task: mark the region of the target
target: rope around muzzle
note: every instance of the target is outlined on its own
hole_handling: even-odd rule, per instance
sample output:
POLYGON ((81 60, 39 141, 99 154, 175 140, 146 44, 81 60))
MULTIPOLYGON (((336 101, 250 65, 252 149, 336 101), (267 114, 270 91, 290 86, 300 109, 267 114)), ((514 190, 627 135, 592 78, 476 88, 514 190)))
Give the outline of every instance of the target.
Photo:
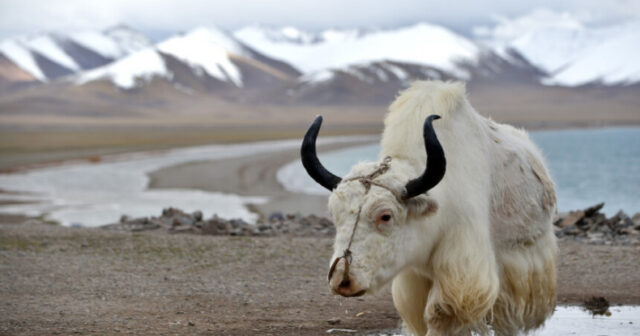
MULTIPOLYGON (((353 181, 360 181, 365 188, 365 197, 371 189, 371 186, 377 186, 388 190, 399 199, 401 199, 393 189, 374 181, 374 179, 384 174, 390 169, 391 157, 387 155, 375 171, 365 176, 355 177, 343 180, 341 183, 353 181)), ((352 252, 350 250, 360 218, 363 204, 360 204, 357 214, 356 220, 346 249, 343 252, 343 256, 336 258, 331 265, 328 276, 328 281, 330 281, 340 259, 344 259, 345 263, 345 270, 343 274, 343 278, 341 284, 350 282, 349 275, 349 269, 352 259, 352 252)))

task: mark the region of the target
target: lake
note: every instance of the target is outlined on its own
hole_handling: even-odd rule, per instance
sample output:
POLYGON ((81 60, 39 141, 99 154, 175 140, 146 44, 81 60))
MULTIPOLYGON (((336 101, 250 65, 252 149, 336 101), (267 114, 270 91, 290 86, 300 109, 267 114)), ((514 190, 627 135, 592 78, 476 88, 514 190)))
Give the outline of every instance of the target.
MULTIPOLYGON (((142 217, 160 214, 163 208, 173 206, 188 212, 200 210, 206 218, 216 214, 224 218, 239 218, 249 222, 254 222, 258 216, 247 208, 247 204, 259 204, 267 201, 266 197, 243 197, 231 194, 188 189, 149 189, 149 173, 164 168, 194 162, 213 160, 226 160, 261 153, 275 152, 300 148, 300 139, 271 141, 224 145, 213 145, 179 148, 171 150, 108 156, 100 162, 95 163, 83 161, 72 162, 10 174, 0 174, 0 197, 0 213, 24 214, 30 216, 42 216, 66 226, 96 226, 117 222, 123 214, 132 217, 142 217)), ((329 137, 321 140, 325 144, 365 140, 371 137, 329 137)))
MULTIPOLYGON (((542 150, 557 186, 558 206, 560 212, 587 207, 605 201, 604 213, 611 216, 621 209, 630 215, 640 211, 640 128, 605 128, 603 129, 581 129, 540 131, 530 132, 530 136, 542 150)), ((320 159, 328 169, 341 176, 347 173, 352 165, 360 161, 376 160, 379 150, 378 144, 320 154, 320 159)), ((301 164, 295 161, 282 168, 278 174, 279 181, 288 181, 285 185, 289 190, 314 194, 327 194, 326 190, 316 184, 306 175, 301 164)))

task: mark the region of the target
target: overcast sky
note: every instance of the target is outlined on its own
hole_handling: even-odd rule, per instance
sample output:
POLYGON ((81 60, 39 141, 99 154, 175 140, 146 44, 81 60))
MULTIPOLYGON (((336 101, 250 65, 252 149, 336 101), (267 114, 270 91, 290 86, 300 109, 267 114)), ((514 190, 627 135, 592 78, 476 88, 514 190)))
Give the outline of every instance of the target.
POLYGON ((536 8, 545 8, 558 12, 567 12, 587 22, 595 24, 614 22, 631 18, 640 18, 640 0, 550 0, 530 1, 496 0, 480 1, 426 0, 387 0, 383 1, 361 0, 238 0, 225 1, 203 0, 38 0, 0 0, 0 37, 54 30, 87 29, 100 29, 121 23, 125 23, 158 39, 176 31, 186 30, 199 25, 215 25, 230 30, 252 23, 261 23, 273 25, 292 25, 311 30, 318 30, 331 27, 343 28, 354 27, 381 27, 385 28, 425 21, 442 24, 460 33, 469 34, 474 26, 491 24, 499 17, 513 17, 526 14, 536 8))

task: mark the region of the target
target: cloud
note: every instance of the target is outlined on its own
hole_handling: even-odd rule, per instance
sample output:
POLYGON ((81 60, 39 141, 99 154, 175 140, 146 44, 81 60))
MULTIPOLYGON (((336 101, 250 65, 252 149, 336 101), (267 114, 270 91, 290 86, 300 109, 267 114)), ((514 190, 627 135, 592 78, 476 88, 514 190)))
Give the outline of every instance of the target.
POLYGON ((484 25, 473 27, 473 34, 481 38, 490 38, 493 40, 506 41, 522 36, 530 32, 546 28, 559 28, 577 30, 584 29, 584 24, 590 21, 588 16, 580 17, 574 14, 567 12, 556 12, 546 9, 535 9, 529 14, 517 17, 512 19, 500 16, 494 18, 497 22, 494 26, 487 26, 484 25))
POLYGON ((330 27, 390 27, 424 21, 443 24, 460 32, 467 33, 475 26, 494 23, 492 18, 521 16, 538 7, 545 7, 557 12, 565 12, 580 16, 591 16, 593 21, 613 21, 633 17, 640 17, 640 1, 626 0, 601 1, 597 0, 542 0, 527 2, 506 0, 474 1, 433 0, 429 1, 417 0, 374 1, 368 0, 326 0, 322 1, 302 0, 240 0, 228 1, 194 0, 169 1, 165 0, 115 0, 101 1, 79 0, 2 0, 0 4, 0 34, 5 36, 20 33, 32 33, 40 31, 77 29, 99 29, 121 23, 125 23, 144 31, 169 31, 186 30, 198 25, 215 25, 228 29, 234 29, 247 24, 260 23, 275 25, 292 25, 312 30, 330 27))

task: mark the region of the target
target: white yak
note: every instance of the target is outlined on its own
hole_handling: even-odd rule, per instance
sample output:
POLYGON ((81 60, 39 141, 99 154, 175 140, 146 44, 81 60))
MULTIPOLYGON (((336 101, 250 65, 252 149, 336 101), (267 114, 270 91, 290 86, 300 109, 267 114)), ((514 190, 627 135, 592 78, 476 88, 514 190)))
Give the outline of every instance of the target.
POLYGON ((414 83, 395 100, 386 116, 379 162, 358 163, 345 178, 337 177, 325 169, 316 157, 315 142, 322 120, 319 116, 306 133, 301 150, 303 164, 312 178, 331 191, 329 209, 337 230, 329 275, 329 286, 334 293, 346 296, 357 296, 378 291, 391 281, 393 300, 408 332, 414 335, 467 335, 471 332, 486 334, 492 329, 496 335, 512 335, 539 328, 554 310, 556 299, 556 270, 557 246, 552 227, 552 218, 556 210, 555 189, 539 150, 522 130, 494 122, 479 115, 467 101, 464 84, 455 82, 420 81, 414 83))

